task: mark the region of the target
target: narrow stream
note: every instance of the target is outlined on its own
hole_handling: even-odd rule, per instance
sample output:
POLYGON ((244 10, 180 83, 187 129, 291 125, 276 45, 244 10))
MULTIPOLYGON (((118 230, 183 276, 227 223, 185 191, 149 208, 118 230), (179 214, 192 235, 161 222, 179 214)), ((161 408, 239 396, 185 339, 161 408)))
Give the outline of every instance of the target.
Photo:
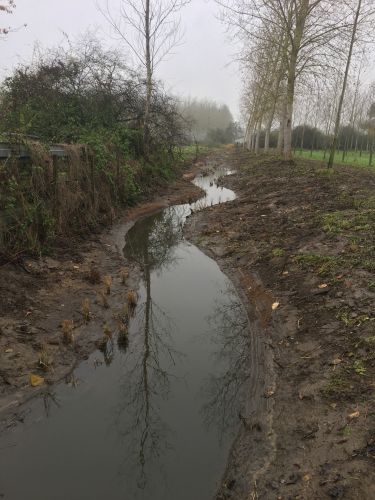
POLYGON ((0 438, 0 497, 11 500, 211 500, 224 470, 229 449, 238 421, 244 383, 249 374, 244 356, 248 342, 248 324, 245 312, 229 280, 220 270, 216 263, 183 238, 183 225, 192 210, 235 199, 234 192, 217 186, 218 178, 229 172, 219 166, 213 174, 196 178, 195 183, 206 191, 206 197, 191 205, 178 205, 139 220, 127 234, 123 251, 127 259, 136 261, 142 268, 142 280, 136 312, 130 322, 129 343, 114 343, 112 351, 103 362, 103 353, 97 352, 79 366, 68 380, 28 405, 28 417, 24 423, 0 438))

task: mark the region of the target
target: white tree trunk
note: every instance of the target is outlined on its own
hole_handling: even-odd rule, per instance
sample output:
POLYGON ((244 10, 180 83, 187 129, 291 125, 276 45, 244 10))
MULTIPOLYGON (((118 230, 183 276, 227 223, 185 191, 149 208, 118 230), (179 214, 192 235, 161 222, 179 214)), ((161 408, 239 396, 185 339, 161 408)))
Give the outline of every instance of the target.
POLYGON ((292 129, 293 111, 294 101, 295 85, 295 81, 297 58, 297 54, 293 52, 291 56, 288 77, 286 97, 285 104, 284 127, 284 160, 290 160, 292 156, 292 129))
POLYGON ((273 121, 274 117, 275 105, 270 115, 268 121, 266 125, 265 136, 264 152, 268 152, 270 148, 270 138, 271 128, 273 121))
POLYGON ((145 7, 145 17, 144 21, 145 31, 145 51, 146 73, 146 96, 144 112, 143 123, 143 132, 144 152, 147 157, 149 150, 149 143, 150 139, 149 128, 149 123, 151 106, 152 92, 152 66, 151 47, 150 18, 150 0, 146 0, 145 7))
POLYGON ((284 144, 284 132, 286 117, 286 99, 284 95, 283 100, 281 112, 280 126, 279 130, 278 137, 277 149, 280 154, 280 156, 283 152, 284 144))
POLYGON ((269 152, 270 146, 270 127, 267 127, 265 131, 265 139, 264 150, 265 152, 269 152))
POLYGON ((262 120, 260 120, 258 126, 256 130, 255 137, 255 154, 258 154, 259 152, 260 139, 262 123, 262 120))
POLYGON ((337 146, 341 117, 342 108, 346 90, 348 77, 350 68, 353 51, 356 39, 356 34, 358 26, 358 22, 361 10, 362 4, 362 0, 358 0, 357 8, 355 16, 352 30, 351 39, 346 65, 342 89, 339 101, 335 125, 333 139, 332 144, 330 150, 330 155, 328 163, 328 168, 332 168, 333 166, 335 154, 337 146))

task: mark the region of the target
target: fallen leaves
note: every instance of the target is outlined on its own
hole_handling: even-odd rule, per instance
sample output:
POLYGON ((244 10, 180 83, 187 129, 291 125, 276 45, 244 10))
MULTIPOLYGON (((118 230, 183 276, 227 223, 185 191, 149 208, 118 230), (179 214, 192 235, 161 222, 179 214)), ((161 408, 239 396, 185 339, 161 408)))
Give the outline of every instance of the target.
POLYGON ((270 388, 266 389, 266 390, 264 394, 266 398, 270 398, 271 397, 275 394, 275 390, 273 388, 270 388))
POLYGON ((280 303, 278 302, 274 302, 272 305, 272 310, 276 310, 280 305, 280 303))
POLYGON ((336 358, 332 360, 331 365, 335 366, 341 363, 342 363, 343 360, 339 358, 336 358))
POLYGON ((34 374, 31 374, 30 377, 30 384, 32 387, 36 387, 42 385, 44 382, 44 378, 34 374))
POLYGON ((318 288, 320 289, 324 289, 328 287, 329 285, 327 283, 323 283, 319 285, 318 288))
POLYGON ((359 418, 360 414, 360 412, 358 411, 356 411, 354 412, 350 414, 349 414, 347 418, 350 420, 355 420, 353 419, 359 418))

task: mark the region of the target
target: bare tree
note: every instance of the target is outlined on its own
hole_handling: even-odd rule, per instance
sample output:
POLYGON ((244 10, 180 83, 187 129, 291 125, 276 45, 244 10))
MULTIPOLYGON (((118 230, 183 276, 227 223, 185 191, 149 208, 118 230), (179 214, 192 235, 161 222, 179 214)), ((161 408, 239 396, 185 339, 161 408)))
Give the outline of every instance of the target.
POLYGON ((188 4, 190 0, 120 0, 119 10, 115 13, 109 4, 109 0, 107 0, 104 6, 98 5, 100 11, 114 31, 129 49, 145 73, 145 99, 143 119, 143 139, 146 156, 149 152, 150 130, 150 118, 154 79, 154 72, 159 63, 181 42, 180 19, 176 16, 184 6, 188 4))
MULTIPOLYGON (((354 47, 357 41, 357 36, 358 30, 361 20, 361 14, 363 17, 363 0, 357 0, 357 5, 354 13, 354 17, 351 29, 351 33, 348 53, 346 61, 345 71, 343 80, 341 93, 339 99, 337 112, 333 136, 328 163, 328 168, 332 168, 335 156, 339 132, 342 111, 347 85, 354 47)), ((370 12, 366 12, 366 19, 370 14, 370 12)))
POLYGON ((279 57, 282 62, 283 78, 279 85, 284 84, 286 91, 282 93, 286 101, 278 107, 285 114, 280 118, 283 125, 283 149, 285 159, 290 159, 291 155, 292 129, 292 123, 296 86, 302 75, 307 73, 316 74, 318 69, 329 65, 333 49, 337 57, 338 50, 337 45, 333 48, 333 42, 340 34, 347 21, 348 11, 343 0, 333 2, 326 0, 234 0, 230 1, 218 0, 216 1, 226 9, 226 21, 247 37, 248 43, 255 40, 263 40, 271 34, 276 32, 279 36, 273 37, 274 43, 274 54, 279 53, 279 57))
POLYGON ((243 101, 243 105, 248 108, 247 112, 248 116, 247 138, 248 142, 251 137, 255 135, 255 142, 254 146, 257 153, 259 148, 259 139, 262 127, 265 126, 265 134, 264 149, 268 152, 271 127, 274 120, 277 103, 280 96, 281 84, 284 77, 284 72, 281 55, 281 48, 275 51, 275 44, 274 37, 280 35, 275 33, 270 34, 266 33, 264 37, 257 39, 255 44, 247 49, 241 61, 247 68, 247 75, 244 85, 245 93, 246 97, 243 101))

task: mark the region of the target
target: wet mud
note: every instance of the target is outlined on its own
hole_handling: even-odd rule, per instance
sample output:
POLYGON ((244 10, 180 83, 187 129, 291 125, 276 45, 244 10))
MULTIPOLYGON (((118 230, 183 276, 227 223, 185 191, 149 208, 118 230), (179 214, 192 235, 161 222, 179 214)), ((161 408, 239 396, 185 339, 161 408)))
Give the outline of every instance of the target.
POLYGON ((339 166, 331 173, 318 162, 300 161, 286 163, 270 156, 256 157, 234 149, 225 155, 229 167, 237 173, 222 180, 238 194, 237 199, 225 205, 210 208, 193 216, 186 228, 187 237, 218 262, 240 291, 255 330, 258 377, 258 384, 248 394, 249 407, 246 414, 239 416, 242 426, 232 448, 227 470, 216 498, 308 499, 339 498, 358 499, 374 497, 374 346, 374 301, 375 175, 371 171, 339 166))

